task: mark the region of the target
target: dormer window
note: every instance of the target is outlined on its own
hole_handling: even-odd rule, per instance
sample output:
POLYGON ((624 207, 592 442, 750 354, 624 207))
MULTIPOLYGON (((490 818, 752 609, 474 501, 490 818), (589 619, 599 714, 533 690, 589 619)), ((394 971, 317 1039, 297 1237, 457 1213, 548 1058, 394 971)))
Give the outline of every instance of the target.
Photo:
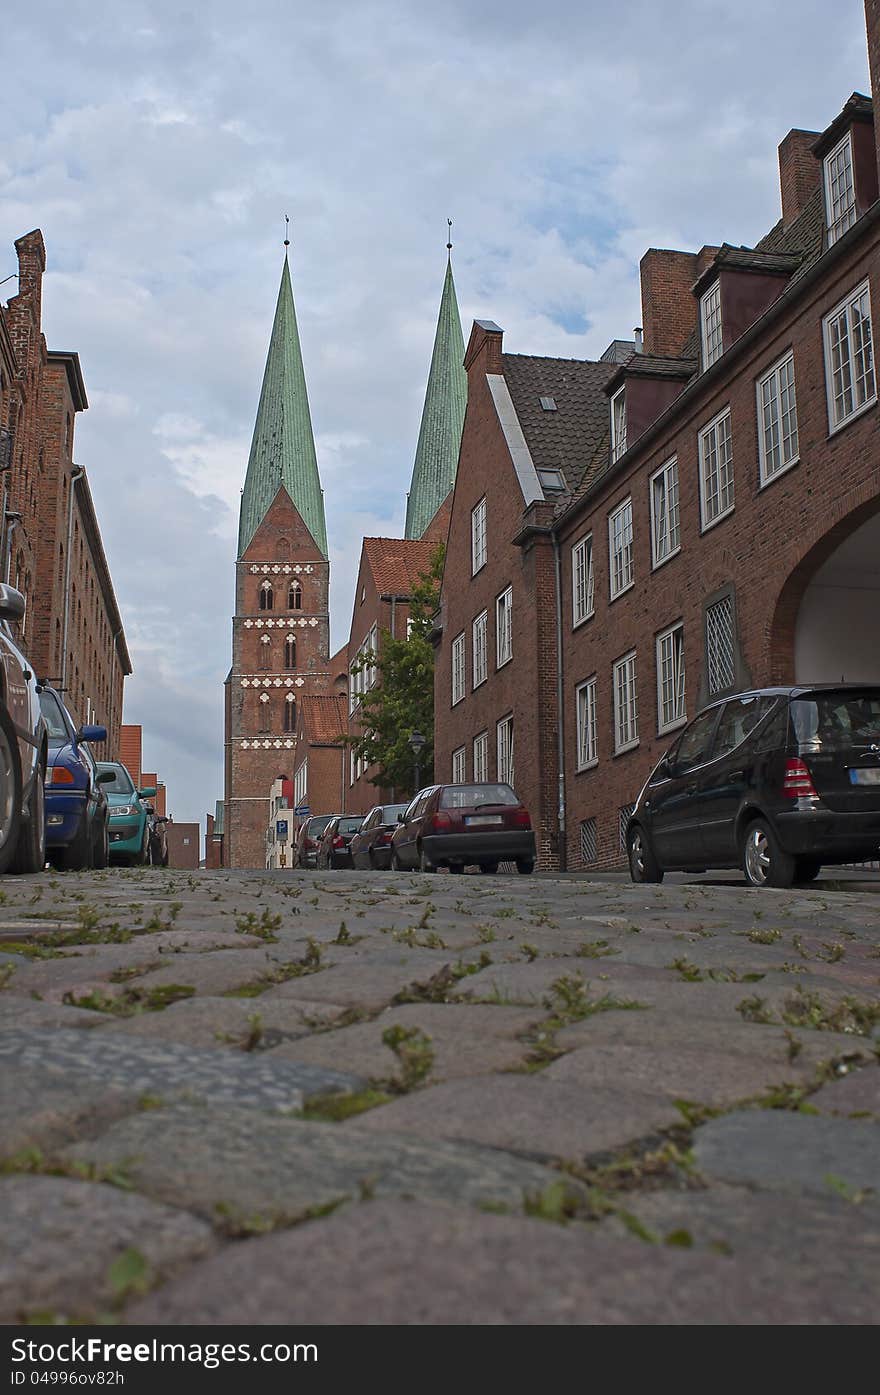
POLYGON ((856 221, 856 203, 853 170, 851 133, 847 132, 845 136, 824 159, 824 174, 827 238, 829 246, 841 237, 856 221))
POLYGON ((615 461, 626 452, 627 444, 625 386, 619 389, 611 398, 611 427, 612 461, 615 461))
POLYGON ((717 279, 703 295, 700 302, 701 314, 701 329, 703 364, 704 371, 710 367, 723 353, 721 309, 720 283, 717 279))

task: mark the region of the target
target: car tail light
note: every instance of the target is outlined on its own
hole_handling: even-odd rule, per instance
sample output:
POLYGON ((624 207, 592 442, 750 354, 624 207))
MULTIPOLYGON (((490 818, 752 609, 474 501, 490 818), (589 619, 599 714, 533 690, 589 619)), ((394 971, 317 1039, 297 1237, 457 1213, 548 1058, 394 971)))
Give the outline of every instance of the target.
POLYGON ((386 846, 390 844, 391 840, 391 834, 387 832, 383 832, 376 835, 374 842, 374 846, 386 846))
POLYGON ((338 834, 333 837, 333 847, 337 849, 346 847, 346 840, 340 835, 338 834))
POLYGON ((49 784, 67 784, 71 785, 75 783, 74 775, 65 767, 60 766, 58 767, 48 767, 46 774, 46 782, 49 784))
POLYGON ((509 826, 520 828, 531 829, 531 822, 530 815, 527 809, 520 808, 513 811, 509 817, 509 826))
POLYGON ((803 760, 798 757, 793 757, 786 760, 782 791, 783 795, 791 798, 810 797, 818 797, 808 768, 803 760))
POLYGON ((304 846, 306 851, 313 851, 318 848, 318 843, 316 840, 306 837, 304 841, 304 846))
POLYGON ((447 832, 452 828, 453 820, 450 814, 444 811, 440 811, 433 814, 431 821, 431 827, 433 832, 438 833, 447 832))

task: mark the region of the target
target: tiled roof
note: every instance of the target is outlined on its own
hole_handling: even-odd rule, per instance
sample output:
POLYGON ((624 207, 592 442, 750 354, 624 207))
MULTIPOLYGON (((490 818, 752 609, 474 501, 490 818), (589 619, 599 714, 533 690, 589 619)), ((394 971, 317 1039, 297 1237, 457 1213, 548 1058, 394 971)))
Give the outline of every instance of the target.
POLYGON ((399 538, 365 538, 362 545, 379 594, 410 595, 421 574, 428 570, 432 554, 436 549, 436 544, 421 539, 399 538))
POLYGON ((608 435, 608 404, 603 387, 618 368, 615 363, 504 354, 502 358, 503 373, 527 444, 537 470, 562 470, 566 483, 566 501, 579 489, 599 447, 608 435), (545 410, 541 398, 552 399, 556 409, 545 410))
POLYGON ((306 737, 309 742, 315 744, 337 744, 341 742, 342 735, 346 728, 346 717, 345 698, 337 695, 306 695, 300 699, 302 716, 306 737))
POLYGON ((853 92, 836 118, 817 139, 812 148, 817 159, 822 159, 831 150, 853 122, 865 122, 873 120, 873 104, 871 98, 857 92, 853 92))

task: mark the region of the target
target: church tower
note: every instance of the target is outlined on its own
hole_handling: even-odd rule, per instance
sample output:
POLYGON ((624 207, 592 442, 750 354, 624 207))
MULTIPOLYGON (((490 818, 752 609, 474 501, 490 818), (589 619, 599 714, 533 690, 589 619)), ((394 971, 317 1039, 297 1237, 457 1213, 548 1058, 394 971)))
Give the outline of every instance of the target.
POLYGON ((272 782, 291 773, 299 704, 304 696, 329 693, 329 568, 325 518, 288 262, 285 258, 241 503, 237 555, 232 667, 226 681, 225 754, 225 864, 232 868, 264 868, 265 862, 272 782))
POLYGON ((465 350, 451 264, 451 243, 447 243, 448 259, 410 489, 407 498, 405 538, 445 542, 448 525, 448 508, 441 513, 442 506, 449 501, 455 480, 467 399, 467 377, 463 364, 465 350))

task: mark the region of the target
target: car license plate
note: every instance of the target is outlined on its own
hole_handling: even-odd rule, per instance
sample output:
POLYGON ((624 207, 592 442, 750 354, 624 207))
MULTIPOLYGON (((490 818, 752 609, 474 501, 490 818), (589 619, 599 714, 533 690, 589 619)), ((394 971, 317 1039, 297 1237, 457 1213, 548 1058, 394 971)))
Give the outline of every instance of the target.
POLYGON ((880 767, 872 767, 868 768, 851 768, 849 772, 850 778, 852 784, 866 785, 880 785, 880 767))
POLYGON ((502 825, 502 815, 487 815, 483 816, 477 815, 472 816, 466 816, 464 821, 467 826, 473 826, 502 825))

